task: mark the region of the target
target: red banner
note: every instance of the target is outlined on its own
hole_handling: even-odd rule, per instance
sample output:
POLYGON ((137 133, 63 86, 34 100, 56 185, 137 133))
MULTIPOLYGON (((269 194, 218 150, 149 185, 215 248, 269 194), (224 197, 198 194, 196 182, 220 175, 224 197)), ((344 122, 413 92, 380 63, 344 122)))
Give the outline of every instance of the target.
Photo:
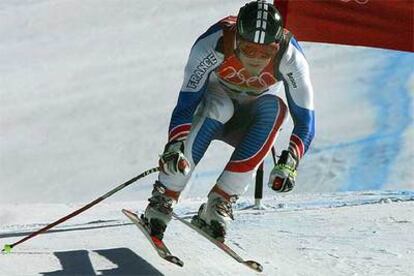
POLYGON ((341 44, 375 47, 414 52, 414 4, 413 0, 274 0, 275 5, 281 13, 284 19, 286 28, 292 32, 298 40, 303 41, 323 42, 341 44))

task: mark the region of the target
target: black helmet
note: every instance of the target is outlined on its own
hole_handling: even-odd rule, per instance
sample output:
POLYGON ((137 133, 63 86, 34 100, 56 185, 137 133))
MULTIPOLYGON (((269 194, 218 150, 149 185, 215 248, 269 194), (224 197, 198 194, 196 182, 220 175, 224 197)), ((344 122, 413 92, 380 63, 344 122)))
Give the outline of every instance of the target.
POLYGON ((237 34, 242 38, 248 41, 260 44, 269 44, 273 42, 279 42, 283 36, 283 23, 282 18, 278 10, 271 4, 259 0, 248 3, 243 7, 240 8, 237 20, 237 34))

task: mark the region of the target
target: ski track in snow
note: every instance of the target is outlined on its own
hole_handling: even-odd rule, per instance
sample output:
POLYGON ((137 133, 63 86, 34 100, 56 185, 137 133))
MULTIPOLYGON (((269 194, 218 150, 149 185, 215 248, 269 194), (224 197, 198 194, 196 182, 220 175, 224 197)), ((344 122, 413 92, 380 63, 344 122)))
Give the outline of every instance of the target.
MULTIPOLYGON (((366 191, 362 192, 347 192, 331 194, 317 194, 277 196, 264 198, 261 203, 264 212, 278 212, 301 211, 305 210, 348 207, 365 205, 378 204, 397 202, 414 201, 414 192, 410 191, 366 191)), ((9 205, 0 205, 5 210, 10 210, 7 215, 8 219, 4 216, 5 226, 0 227, 0 238, 25 235, 48 224, 46 223, 28 223, 28 218, 19 218, 19 214, 21 214, 28 208, 28 205, 19 205, 13 208, 9 205), (25 221, 24 225, 18 223, 25 221)), ((130 223, 124 219, 120 220, 113 217, 102 219, 101 214, 97 212, 93 220, 85 220, 83 217, 79 223, 64 224, 60 226, 56 226, 50 233, 83 230, 129 225, 130 223)), ((196 212, 203 199, 201 198, 194 198, 185 200, 177 205, 176 213, 185 218, 191 218, 196 212)), ((135 206, 141 213, 146 205, 146 201, 142 202, 135 202, 103 204, 109 206, 113 209, 110 215, 117 217, 119 209, 126 205, 135 206)), ((259 211, 251 208, 254 204, 254 199, 244 197, 239 200, 235 206, 235 213, 247 213, 252 210, 259 211)), ((62 210, 62 206, 51 204, 33 204, 29 206, 37 213, 41 213, 47 209, 62 210)), ((76 210, 84 205, 71 205, 63 210, 76 210)), ((36 219, 36 216, 31 216, 30 220, 36 219)), ((92 217, 89 214, 86 218, 92 217)), ((107 212, 104 216, 109 216, 107 212)), ((108 208, 102 208, 107 211, 108 208)))
MULTIPOLYGON (((412 210, 414 206, 414 192, 373 192, 324 194, 290 195, 264 199, 265 210, 245 209, 252 203, 250 199, 244 197, 237 206, 236 219, 230 228, 227 242, 246 259, 255 259, 264 266, 264 275, 408 275, 413 268, 412 261, 414 254, 414 239, 411 234, 414 229, 412 210)), ((95 275, 99 272, 114 275, 193 275, 197 273, 204 275, 258 275, 226 256, 212 245, 180 223, 172 221, 166 233, 165 239, 173 253, 180 257, 185 263, 184 268, 179 268, 160 259, 152 249, 141 233, 123 217, 119 210, 123 207, 137 206, 142 211, 147 202, 129 202, 105 204, 77 218, 73 222, 57 227, 55 232, 45 234, 15 248, 12 254, 0 256, 0 275, 95 275)), ((45 224, 31 223, 25 225, 11 224, 0 228, 0 243, 9 243, 45 224)), ((177 207, 177 212, 189 218, 201 201, 193 199, 180 202, 177 207)), ((62 206, 51 204, 31 207, 37 212, 53 209, 61 212, 62 206)), ((25 207, 17 206, 16 214, 22 212, 25 207)), ((74 209, 80 206, 69 206, 74 209)))

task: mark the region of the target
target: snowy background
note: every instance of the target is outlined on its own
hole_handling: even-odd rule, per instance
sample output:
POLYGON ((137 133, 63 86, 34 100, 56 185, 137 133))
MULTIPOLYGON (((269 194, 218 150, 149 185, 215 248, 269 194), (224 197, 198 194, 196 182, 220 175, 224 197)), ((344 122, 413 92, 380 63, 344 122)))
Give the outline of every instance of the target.
MULTIPOLYGON (((148 168, 154 167, 166 141, 170 114, 175 105, 189 51, 197 36, 224 16, 235 14, 245 1, 191 0, 150 2, 127 0, 0 0, 0 243, 10 243, 85 204, 148 168)), ((266 187, 264 191, 266 211, 243 211, 252 201, 253 185, 237 205, 237 217, 229 235, 229 243, 247 258, 255 258, 265 266, 265 275, 390 275, 409 275, 414 269, 414 214, 414 129, 413 125, 414 71, 414 54, 360 47, 302 43, 310 65, 315 94, 317 129, 315 141, 300 166, 296 189, 289 195, 276 195, 266 187)), ((14 254, 0 257, 0 275, 127 274, 195 274, 217 275, 248 274, 247 268, 236 265, 200 238, 199 244, 188 242, 197 236, 174 221, 166 236, 172 250, 184 260, 186 266, 181 269, 165 263, 148 249, 146 241, 120 213, 121 208, 143 210, 155 176, 151 176, 120 192, 88 212, 56 228, 57 232, 38 237, 16 248, 14 254)), ((177 213, 187 215, 196 210, 214 183, 231 154, 231 147, 214 141, 177 206, 177 213)), ((286 147, 292 124, 288 121, 277 141, 278 152, 286 147)), ((265 166, 269 169, 273 161, 268 157, 265 166)))

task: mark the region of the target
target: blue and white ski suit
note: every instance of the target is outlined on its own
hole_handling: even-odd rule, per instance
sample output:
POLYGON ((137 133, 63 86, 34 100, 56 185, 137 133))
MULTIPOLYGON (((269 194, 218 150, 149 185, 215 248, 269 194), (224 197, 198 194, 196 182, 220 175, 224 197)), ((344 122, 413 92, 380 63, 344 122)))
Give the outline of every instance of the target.
POLYGON ((160 172, 159 181, 172 191, 179 192, 184 189, 194 169, 203 156, 212 140, 219 139, 235 147, 231 158, 217 181, 217 187, 230 195, 242 195, 252 181, 258 167, 269 152, 275 141, 277 134, 289 111, 295 125, 290 138, 289 151, 299 159, 305 154, 314 136, 315 128, 313 93, 308 64, 297 41, 286 31, 285 47, 281 47, 277 56, 258 76, 249 75, 237 57, 236 53, 226 56, 220 47, 223 41, 224 26, 234 25, 236 17, 227 17, 211 27, 197 39, 191 50, 185 70, 185 74, 177 104, 172 114, 169 129, 169 141, 184 140, 184 154, 191 164, 191 172, 186 177, 180 174, 170 175, 160 172), (288 107, 277 95, 281 89, 284 84, 288 107))

